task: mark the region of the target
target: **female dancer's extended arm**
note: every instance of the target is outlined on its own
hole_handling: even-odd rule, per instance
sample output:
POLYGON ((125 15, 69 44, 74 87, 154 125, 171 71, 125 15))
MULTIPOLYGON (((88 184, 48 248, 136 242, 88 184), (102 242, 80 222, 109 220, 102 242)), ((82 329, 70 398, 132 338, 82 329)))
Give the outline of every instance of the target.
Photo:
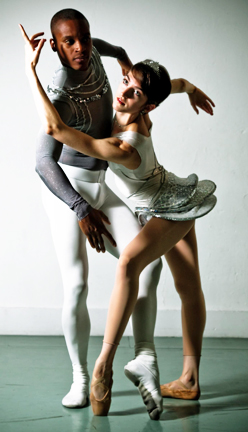
POLYGON ((171 90, 171 94, 178 93, 183 93, 183 92, 187 93, 192 107, 197 114, 199 114, 198 106, 200 108, 208 114, 213 115, 213 108, 211 107, 215 107, 215 105, 213 101, 201 90, 191 83, 185 79, 181 78, 177 79, 175 79, 171 80, 172 87, 171 90))
POLYGON ((36 42, 35 46, 30 41, 23 27, 19 25, 25 42, 26 72, 28 77, 38 112, 47 134, 51 135, 58 141, 63 142, 72 147, 76 150, 92 157, 121 164, 130 169, 136 169, 140 164, 140 157, 137 151, 127 143, 113 137, 99 140, 95 139, 84 133, 71 128, 64 123, 60 117, 56 109, 47 96, 40 82, 36 72, 36 68, 42 48, 46 39, 37 40, 37 37, 43 34, 36 34, 36 42))

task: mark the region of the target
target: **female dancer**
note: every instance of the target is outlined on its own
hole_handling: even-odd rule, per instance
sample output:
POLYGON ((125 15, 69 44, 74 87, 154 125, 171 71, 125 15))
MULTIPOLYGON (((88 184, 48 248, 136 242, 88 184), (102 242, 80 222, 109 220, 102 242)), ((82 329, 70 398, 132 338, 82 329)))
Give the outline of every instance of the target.
MULTIPOLYGON (((185 288, 180 291, 180 284, 184 283, 183 276, 188 275, 187 288, 193 292, 195 297, 189 304, 185 302, 182 319, 189 322, 185 336, 190 357, 197 357, 198 367, 205 319, 204 299, 201 291, 194 226, 194 219, 203 216, 215 206, 216 198, 212 195, 216 186, 210 181, 198 182, 197 176, 193 174, 186 179, 180 179, 168 172, 157 162, 150 136, 151 122, 147 114, 157 106, 171 93, 171 83, 167 70, 154 61, 146 61, 136 64, 122 81, 113 104, 116 111, 113 133, 116 137, 102 140, 96 140, 76 130, 70 128, 64 124, 43 90, 35 72, 35 68, 44 40, 41 40, 31 63, 27 58, 27 71, 41 117, 45 124, 46 132, 75 149, 91 156, 110 161, 110 167, 116 173, 122 191, 137 201, 137 213, 144 228, 128 246, 121 255, 118 265, 115 285, 112 295, 102 350, 94 369, 92 385, 91 402, 95 415, 107 415, 111 403, 112 365, 116 349, 136 302, 138 290, 139 275, 146 266, 160 256, 165 255, 173 274, 178 289, 182 299, 185 288), (201 318, 198 323, 198 328, 188 328, 194 324, 190 316, 195 309, 195 302, 200 306, 201 318)), ((158 419, 162 410, 162 405, 158 385, 158 377, 156 359, 150 353, 149 346, 142 346, 138 352, 136 358, 125 367, 125 374, 138 386, 151 418, 158 419)), ((195 87, 186 82, 187 92, 193 92, 195 87)), ((209 110, 209 103, 205 101, 205 109, 209 110)))

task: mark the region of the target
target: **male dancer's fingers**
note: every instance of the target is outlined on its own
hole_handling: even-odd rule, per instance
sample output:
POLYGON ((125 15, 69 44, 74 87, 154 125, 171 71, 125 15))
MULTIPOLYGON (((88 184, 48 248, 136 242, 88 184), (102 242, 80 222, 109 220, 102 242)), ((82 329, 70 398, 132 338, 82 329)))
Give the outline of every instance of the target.
POLYGON ((98 253, 101 251, 99 245, 97 233, 96 230, 94 233, 94 230, 91 234, 91 236, 94 247, 98 253))
POLYGON ((111 244, 115 247, 117 246, 116 242, 112 236, 106 228, 104 228, 103 234, 107 237, 111 244))
POLYGON ((107 230, 103 222, 110 223, 106 215, 100 210, 92 209, 90 213, 86 217, 82 219, 78 222, 81 229, 88 239, 90 244, 92 248, 94 248, 99 252, 105 252, 104 239, 103 241, 102 235, 104 234, 108 239, 113 246, 116 247, 116 243, 114 239, 111 234, 107 230))
POLYGON ((100 250, 97 237, 95 236, 92 237, 93 241, 94 247, 99 254, 101 250, 100 250))
POLYGON ((98 253, 103 252, 103 253, 105 252, 105 248, 103 240, 100 234, 96 232, 91 232, 91 234, 86 234, 86 236, 89 242, 91 247, 97 251, 98 253))
POLYGON ((99 212, 101 217, 104 222, 110 225, 111 223, 106 215, 100 210, 97 211, 99 212))
POLYGON ((95 248, 95 245, 93 239, 90 235, 88 235, 86 236, 92 248, 95 248))
POLYGON ((105 253, 106 249, 105 248, 104 242, 102 236, 98 233, 97 232, 97 236, 99 251, 100 251, 104 253, 105 253))

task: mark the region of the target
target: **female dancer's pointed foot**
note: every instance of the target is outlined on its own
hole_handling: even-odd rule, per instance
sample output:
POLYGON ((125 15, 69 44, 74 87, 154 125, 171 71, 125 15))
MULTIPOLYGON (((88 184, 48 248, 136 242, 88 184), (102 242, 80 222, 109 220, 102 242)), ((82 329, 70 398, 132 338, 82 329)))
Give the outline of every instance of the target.
POLYGON ((189 388, 179 379, 160 386, 162 397, 174 398, 178 399, 191 400, 198 400, 200 397, 200 389, 198 388, 189 388))
POLYGON ((108 414, 111 402, 111 390, 113 382, 112 375, 111 371, 111 375, 108 379, 103 375, 98 378, 92 377, 90 399, 93 413, 97 416, 107 416, 108 414))
POLYGON ((137 357, 133 360, 128 363, 124 368, 125 375, 133 382, 135 386, 137 386, 147 410, 149 415, 152 420, 159 420, 161 414, 163 410, 163 406, 161 394, 160 390, 159 377, 159 373, 156 359, 153 357, 151 361, 149 356, 142 355, 137 357), (150 361, 148 361, 148 356, 150 361))

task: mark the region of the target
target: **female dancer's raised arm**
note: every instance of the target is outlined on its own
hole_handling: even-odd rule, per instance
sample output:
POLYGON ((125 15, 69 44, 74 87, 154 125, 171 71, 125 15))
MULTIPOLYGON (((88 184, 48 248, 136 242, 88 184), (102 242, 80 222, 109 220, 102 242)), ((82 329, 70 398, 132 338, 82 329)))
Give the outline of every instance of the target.
POLYGON ((195 112, 199 114, 198 106, 200 108, 208 114, 213 115, 213 107, 215 107, 214 103, 204 92, 185 79, 181 78, 179 79, 175 79, 171 80, 171 94, 178 93, 187 93, 189 98, 190 103, 195 112))

